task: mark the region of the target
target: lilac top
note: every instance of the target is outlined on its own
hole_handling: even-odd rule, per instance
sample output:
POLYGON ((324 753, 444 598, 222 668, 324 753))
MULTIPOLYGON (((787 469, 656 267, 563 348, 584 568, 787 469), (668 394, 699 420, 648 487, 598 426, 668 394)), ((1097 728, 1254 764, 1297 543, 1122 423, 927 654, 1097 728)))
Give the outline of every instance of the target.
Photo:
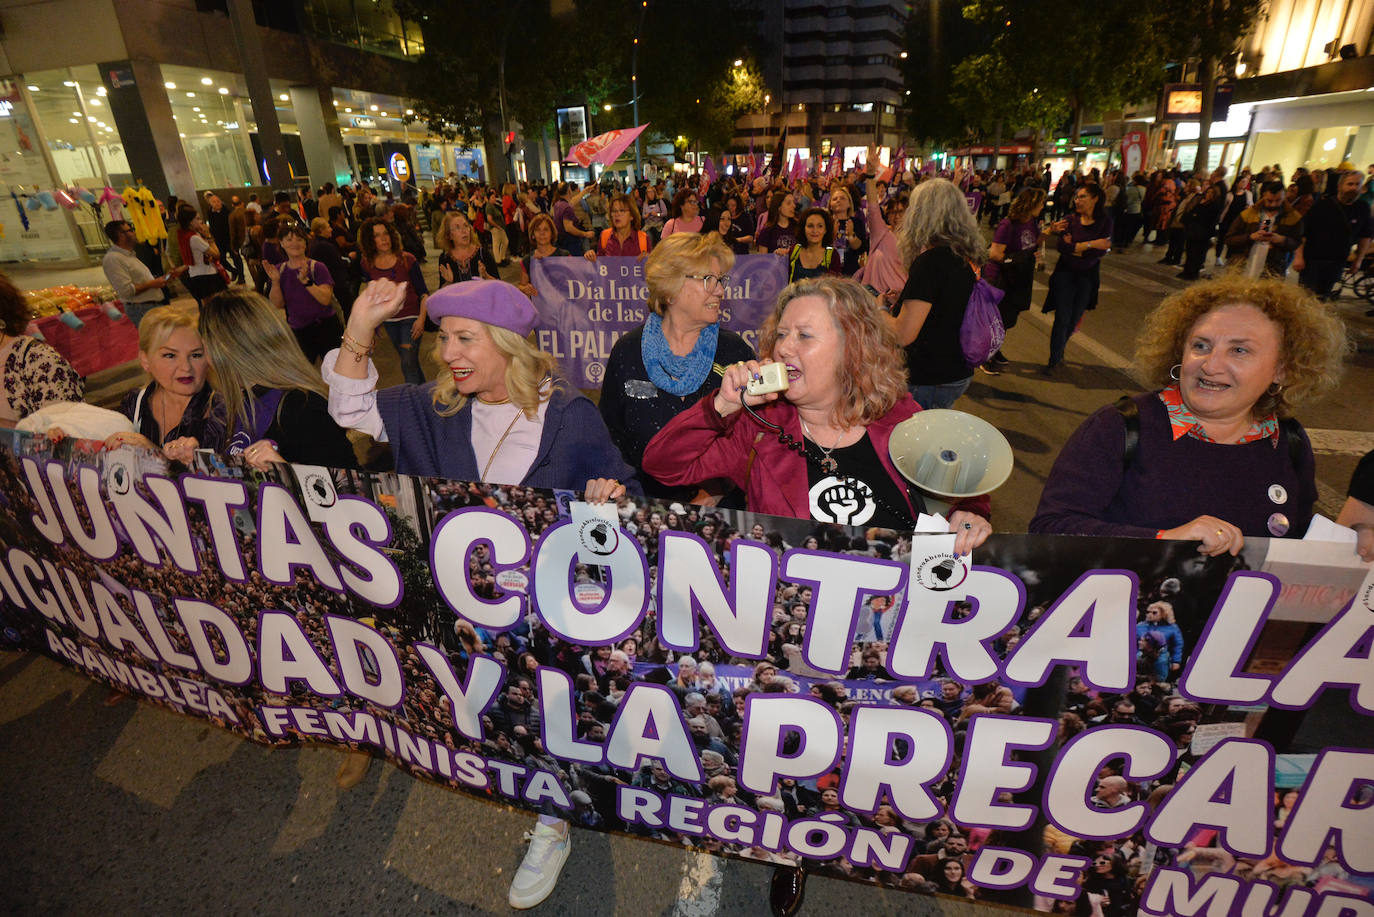
MULTIPOLYGON (((280 269, 280 284, 288 325, 293 329, 305 328, 335 314, 332 303, 320 303, 301 280, 297 271, 283 262, 280 269)), ((327 268, 322 262, 310 260, 308 278, 311 286, 332 286, 334 282, 327 268)))
POLYGON ((1211 443, 1186 435, 1175 441, 1166 407, 1155 392, 1133 396, 1139 410, 1140 429, 1136 453, 1128 468, 1124 466, 1125 420, 1113 404, 1099 409, 1072 434, 1053 465, 1029 531, 1038 534, 1151 537, 1208 513, 1235 525, 1248 537, 1270 537, 1270 521, 1274 514, 1286 516, 1288 537, 1300 537, 1306 532, 1317 496, 1313 452, 1304 430, 1295 468, 1286 442, 1266 439, 1235 445, 1211 443))
POLYGON ((566 246, 566 240, 574 238, 582 238, 579 236, 573 236, 565 229, 565 221, 570 223, 575 227, 581 228, 571 203, 566 200, 559 200, 554 204, 551 216, 554 222, 558 235, 558 240, 566 246))

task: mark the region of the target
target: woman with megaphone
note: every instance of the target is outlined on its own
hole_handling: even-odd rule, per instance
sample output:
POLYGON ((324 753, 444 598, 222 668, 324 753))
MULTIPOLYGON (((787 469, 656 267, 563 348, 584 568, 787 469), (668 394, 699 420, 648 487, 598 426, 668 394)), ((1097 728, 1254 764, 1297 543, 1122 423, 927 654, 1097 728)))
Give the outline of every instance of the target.
MULTIPOLYGON (((685 485, 726 477, 746 492, 747 510, 825 522, 911 530, 924 505, 919 492, 898 472, 889 454, 889 441, 897 424, 921 410, 907 390, 904 353, 872 294, 850 278, 824 277, 795 282, 783 290, 759 337, 761 358, 727 366, 719 389, 676 416, 649 443, 643 455, 643 470, 667 485, 685 485)), ((991 535, 987 495, 957 502, 949 518, 957 552, 965 555, 991 535)), ((773 913, 792 914, 799 908, 805 874, 804 867, 778 866, 772 881, 773 913)))
MULTIPOLYGON (((744 489, 749 511, 814 519, 821 522, 910 529, 923 504, 919 494, 897 470, 888 453, 889 440, 896 425, 921 410, 906 391, 903 351, 872 295, 855 281, 829 276, 800 281, 785 288, 760 335, 761 358, 727 366, 720 388, 675 418, 651 440, 644 454, 644 470, 664 483, 684 485, 724 476, 744 489)), ((984 495, 956 503, 951 526, 959 553, 967 553, 992 531, 986 517, 990 500, 984 495)))

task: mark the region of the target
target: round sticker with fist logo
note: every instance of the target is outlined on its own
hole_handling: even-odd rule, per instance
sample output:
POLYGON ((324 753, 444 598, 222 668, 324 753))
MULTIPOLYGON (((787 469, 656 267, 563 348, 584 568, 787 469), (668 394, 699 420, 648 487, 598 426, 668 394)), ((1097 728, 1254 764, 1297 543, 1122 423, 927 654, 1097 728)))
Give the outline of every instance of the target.
POLYGON ((863 482, 852 479, 843 479, 832 475, 822 479, 809 490, 810 513, 816 520, 849 525, 862 525, 871 519, 876 509, 871 488, 863 482))

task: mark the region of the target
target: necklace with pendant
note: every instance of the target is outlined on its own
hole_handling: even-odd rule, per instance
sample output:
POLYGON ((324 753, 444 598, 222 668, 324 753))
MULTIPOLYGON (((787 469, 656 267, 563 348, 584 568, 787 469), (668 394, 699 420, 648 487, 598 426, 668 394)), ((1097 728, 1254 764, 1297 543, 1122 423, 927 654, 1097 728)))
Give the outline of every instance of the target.
POLYGON ((838 435, 833 445, 828 449, 821 445, 819 441, 811 432, 805 421, 801 419, 801 424, 805 436, 814 443, 821 452, 823 457, 820 463, 822 470, 829 474, 835 474, 838 470, 838 463, 833 459, 832 454, 843 437, 842 433, 838 435))

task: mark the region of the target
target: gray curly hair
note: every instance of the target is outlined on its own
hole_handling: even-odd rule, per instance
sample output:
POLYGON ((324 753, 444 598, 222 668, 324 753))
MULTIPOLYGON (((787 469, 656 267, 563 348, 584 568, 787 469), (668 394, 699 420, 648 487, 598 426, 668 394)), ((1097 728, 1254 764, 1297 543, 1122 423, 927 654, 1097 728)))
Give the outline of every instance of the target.
POLYGON ((922 252, 933 246, 947 246, 959 257, 980 266, 987 261, 987 244, 980 233, 976 219, 969 209, 966 199, 957 186, 945 179, 930 179, 920 183, 911 194, 906 214, 898 231, 898 239, 904 260, 909 264, 922 252))

